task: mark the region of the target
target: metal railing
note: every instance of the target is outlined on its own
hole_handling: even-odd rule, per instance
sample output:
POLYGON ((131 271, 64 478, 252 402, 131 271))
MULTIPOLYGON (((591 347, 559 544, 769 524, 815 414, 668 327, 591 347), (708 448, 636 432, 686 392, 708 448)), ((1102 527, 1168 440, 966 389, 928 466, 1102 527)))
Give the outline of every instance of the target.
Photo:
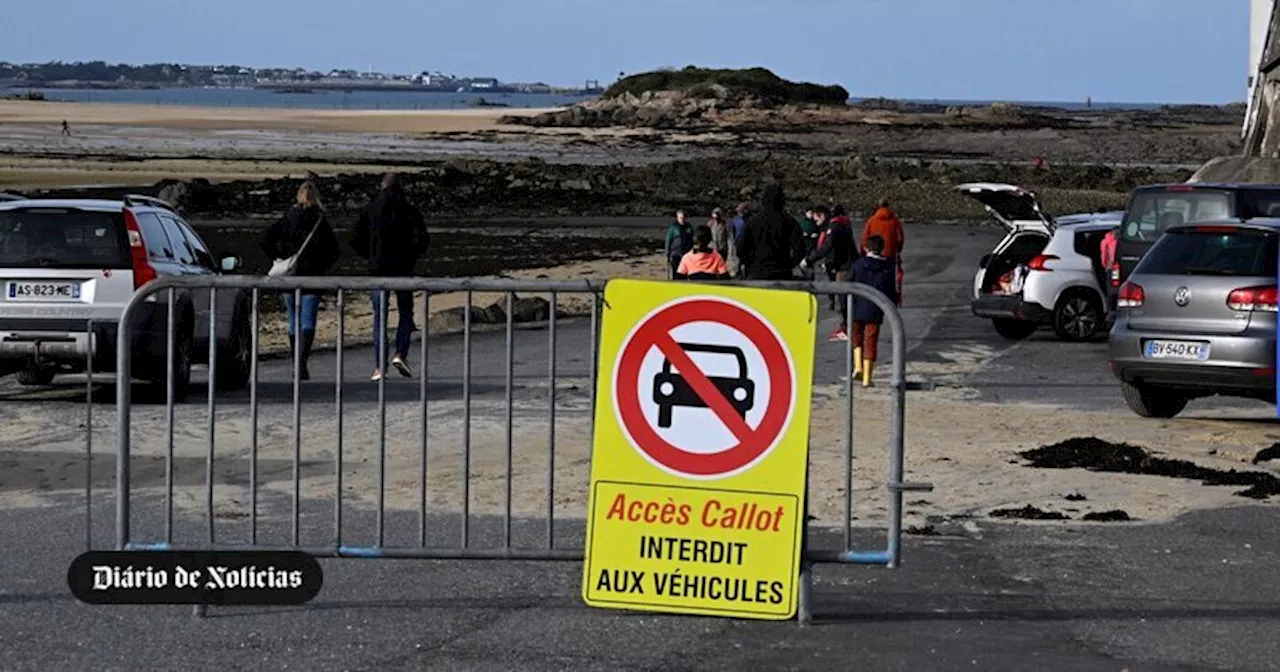
MULTIPOLYGON (((561 295, 589 296, 588 413, 594 431, 599 326, 605 282, 353 277, 162 276, 136 291, 119 322, 116 361, 117 440, 116 545, 117 550, 300 550, 319 557, 370 558, 583 560, 584 549, 556 544, 556 485, 557 347, 558 329, 577 320, 557 317, 561 295), (302 354, 295 348, 292 381, 291 543, 281 545, 260 543, 260 440, 259 423, 260 299, 263 293, 292 293, 298 307, 303 291, 327 292, 336 300, 333 467, 333 541, 327 544, 302 543, 302 383, 297 365, 302 354), (209 335, 206 446, 204 457, 205 542, 191 546, 174 543, 175 440, 174 357, 166 356, 164 541, 134 541, 131 525, 132 374, 138 319, 144 306, 159 304, 153 297, 165 292, 165 353, 172 353, 178 332, 177 296, 194 290, 207 291, 209 335), (383 293, 382 374, 377 383, 376 492, 376 544, 354 546, 344 536, 344 405, 347 296, 352 292, 367 293, 383 293), (516 442, 514 419, 515 305, 517 294, 549 295, 545 318, 535 326, 546 328, 547 442, 545 543, 539 548, 513 546, 513 449, 516 442), (214 485, 217 454, 217 405, 218 349, 218 294, 229 292, 249 292, 249 354, 248 543, 227 543, 216 537, 214 485), (428 342, 434 340, 429 328, 433 295, 463 293, 461 400, 462 406, 460 537, 456 545, 429 544, 428 458, 431 448, 429 418, 431 363, 428 342), (470 526, 472 466, 474 294, 497 293, 505 296, 504 447, 501 546, 473 546, 470 526), (422 292, 416 304, 422 308, 418 383, 417 546, 387 545, 387 420, 388 300, 395 291, 422 292)), ((821 282, 730 282, 732 286, 793 290, 842 296, 851 318, 854 295, 867 298, 881 308, 890 331, 892 366, 887 479, 888 517, 883 549, 856 550, 853 536, 854 392, 852 346, 846 348, 845 392, 843 544, 837 550, 811 548, 807 502, 798 617, 801 624, 811 621, 812 563, 899 565, 904 491, 933 489, 931 485, 904 482, 904 456, 906 331, 898 308, 880 292, 861 284, 821 282)))

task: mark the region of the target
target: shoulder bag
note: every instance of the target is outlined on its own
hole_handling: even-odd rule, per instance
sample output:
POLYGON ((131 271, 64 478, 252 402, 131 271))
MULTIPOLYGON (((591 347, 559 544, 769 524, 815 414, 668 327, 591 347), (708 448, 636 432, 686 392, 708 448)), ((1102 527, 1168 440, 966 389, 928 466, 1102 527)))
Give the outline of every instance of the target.
POLYGON ((298 260, 300 256, 318 229, 324 218, 324 214, 320 214, 316 223, 297 251, 288 258, 278 259, 274 260, 271 267, 268 272, 268 277, 278 277, 291 276, 295 274, 298 260))

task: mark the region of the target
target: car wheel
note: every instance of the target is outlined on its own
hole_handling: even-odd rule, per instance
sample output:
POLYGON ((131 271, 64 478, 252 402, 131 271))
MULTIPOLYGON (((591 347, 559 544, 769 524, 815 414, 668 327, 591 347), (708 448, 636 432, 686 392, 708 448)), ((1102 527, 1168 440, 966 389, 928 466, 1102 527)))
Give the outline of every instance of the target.
POLYGON ((1184 410, 1189 400, 1186 396, 1172 392, 1140 386, 1129 383, 1122 383, 1122 394, 1127 406, 1136 414, 1142 417, 1153 418, 1170 418, 1174 417, 1184 410))
POLYGON ((1070 341, 1084 341, 1093 338, 1101 327, 1103 317, 1100 303, 1094 297, 1082 292, 1072 292, 1060 299, 1054 311, 1053 318, 1054 331, 1059 338, 1070 341))
MULTIPOLYGON (((173 356, 174 383, 173 398, 174 403, 183 403, 187 400, 191 383, 191 373, 193 362, 193 351, 192 336, 188 333, 178 337, 173 356)), ((168 399, 167 378, 167 365, 161 357, 158 371, 149 376, 148 382, 151 389, 151 396, 155 396, 159 402, 163 403, 168 399)))
POLYGON ((40 386, 49 385, 53 380, 56 374, 56 370, 51 367, 42 367, 34 365, 30 365, 18 371, 16 375, 16 379, 19 384, 26 386, 40 386))
POLYGON ((1026 321, 1019 320, 998 318, 993 320, 993 324, 997 333, 1007 339, 1017 341, 1023 340, 1031 336, 1035 331, 1037 327, 1035 323, 1026 321))
POLYGON ((243 310, 237 310, 232 325, 232 331, 227 341, 219 345, 216 379, 217 388, 221 390, 242 390, 247 386, 252 370, 252 330, 248 317, 243 310))

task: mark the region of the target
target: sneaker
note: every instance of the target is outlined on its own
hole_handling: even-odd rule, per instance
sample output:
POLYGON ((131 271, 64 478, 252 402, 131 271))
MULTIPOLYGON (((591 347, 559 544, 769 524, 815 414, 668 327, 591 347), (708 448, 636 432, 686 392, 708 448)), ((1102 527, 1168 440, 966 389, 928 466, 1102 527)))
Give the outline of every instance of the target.
POLYGON ((397 355, 392 359, 391 363, 399 372, 403 377, 411 377, 412 373, 408 363, 401 356, 397 355))
POLYGON ((850 340, 846 331, 842 329, 838 329, 829 336, 829 342, 842 342, 850 340))
POLYGON ((379 381, 382 377, 382 372, 379 370, 375 370, 371 377, 371 381, 379 381))

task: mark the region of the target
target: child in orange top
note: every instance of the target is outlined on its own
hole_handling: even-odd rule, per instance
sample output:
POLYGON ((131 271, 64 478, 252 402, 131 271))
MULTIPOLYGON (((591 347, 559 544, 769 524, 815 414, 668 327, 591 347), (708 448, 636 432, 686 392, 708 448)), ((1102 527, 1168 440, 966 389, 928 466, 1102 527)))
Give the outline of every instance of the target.
POLYGON ((694 234, 694 249, 684 255, 679 264, 676 275, 678 279, 697 280, 721 280, 729 278, 728 269, 722 256, 712 247, 713 237, 710 227, 704 225, 697 228, 694 234))

